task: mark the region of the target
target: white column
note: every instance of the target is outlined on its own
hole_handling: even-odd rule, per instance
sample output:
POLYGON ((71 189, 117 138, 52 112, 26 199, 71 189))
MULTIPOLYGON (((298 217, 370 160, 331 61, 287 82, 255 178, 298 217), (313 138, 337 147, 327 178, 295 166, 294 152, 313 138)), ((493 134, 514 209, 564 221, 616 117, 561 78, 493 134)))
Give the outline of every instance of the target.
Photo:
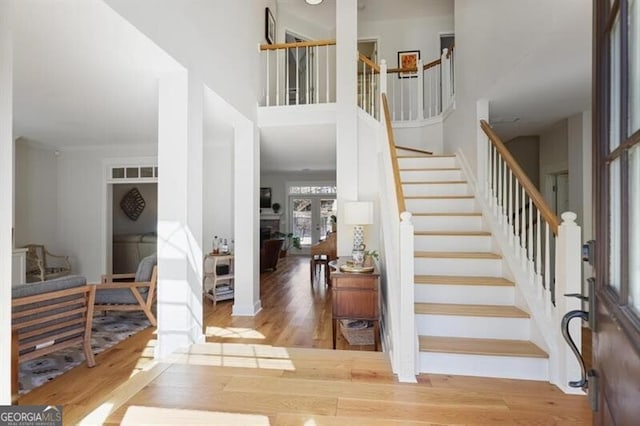
POLYGON ((234 156, 234 200, 235 270, 235 296, 233 308, 233 315, 244 316, 253 316, 261 310, 259 274, 259 172, 260 168, 259 131, 250 120, 240 120, 235 127, 234 156))
MULTIPOLYGON (((561 215, 563 221, 558 228, 558 234, 556 242, 556 303, 554 323, 559 328, 563 317, 568 311, 581 309, 581 303, 579 299, 565 297, 564 294, 581 293, 581 274, 582 270, 581 251, 581 229, 575 222, 577 215, 572 212, 566 212, 561 215)), ((562 337, 559 329, 555 331, 558 354, 556 360, 557 364, 552 368, 554 383, 564 391, 571 393, 581 393, 581 390, 568 387, 568 380, 579 380, 581 372, 579 365, 574 355, 562 337)), ((569 331, 577 347, 581 348, 581 322, 576 319, 570 323, 569 331)))
POLYGON ((12 223, 13 199, 12 193, 13 183, 13 140, 12 133, 13 75, 12 32, 11 5, 9 1, 0 0, 0 195, 0 269, 0 330, 0 394, 0 405, 9 405, 11 401, 10 367, 11 363, 11 297, 12 223))
POLYGON ((358 200, 358 170, 357 166, 358 150, 358 123, 356 99, 357 89, 357 0, 340 0, 336 5, 336 94, 337 98, 336 107, 337 165, 336 177, 338 192, 338 222, 339 226, 338 239, 338 256, 350 255, 352 247, 352 228, 344 225, 345 221, 342 215, 344 200, 358 200))
POLYGON ((480 99, 477 101, 476 108, 477 113, 475 125, 477 132, 477 143, 476 147, 477 165, 477 186, 478 190, 483 190, 484 186, 484 181, 488 178, 486 169, 487 159, 487 137, 486 135, 480 126, 480 120, 485 120, 489 123, 489 104, 487 99, 480 99))
POLYGON ((186 71, 163 74, 159 82, 159 110, 158 155, 159 176, 158 193, 158 344, 156 348, 156 357, 163 358, 180 348, 202 341, 202 291, 201 287, 202 239, 202 184, 195 181, 202 180, 202 111, 202 84, 197 80, 189 81, 186 71))

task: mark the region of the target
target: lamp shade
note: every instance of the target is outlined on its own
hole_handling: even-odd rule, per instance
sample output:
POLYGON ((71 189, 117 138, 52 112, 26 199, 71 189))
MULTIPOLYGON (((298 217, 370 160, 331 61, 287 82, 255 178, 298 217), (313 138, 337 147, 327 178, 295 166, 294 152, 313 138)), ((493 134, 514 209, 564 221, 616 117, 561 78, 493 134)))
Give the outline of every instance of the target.
POLYGON ((373 223, 373 203, 369 201, 352 201, 350 202, 346 202, 344 206, 344 220, 346 225, 365 225, 373 223))

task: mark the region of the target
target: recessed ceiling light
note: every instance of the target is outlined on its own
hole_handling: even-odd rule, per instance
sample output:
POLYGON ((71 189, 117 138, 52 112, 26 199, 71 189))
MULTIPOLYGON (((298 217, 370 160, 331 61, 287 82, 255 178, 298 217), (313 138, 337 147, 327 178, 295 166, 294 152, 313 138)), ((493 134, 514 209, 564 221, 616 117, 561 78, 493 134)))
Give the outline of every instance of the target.
POLYGON ((305 0, 307 4, 312 5, 316 5, 320 4, 323 0, 305 0))

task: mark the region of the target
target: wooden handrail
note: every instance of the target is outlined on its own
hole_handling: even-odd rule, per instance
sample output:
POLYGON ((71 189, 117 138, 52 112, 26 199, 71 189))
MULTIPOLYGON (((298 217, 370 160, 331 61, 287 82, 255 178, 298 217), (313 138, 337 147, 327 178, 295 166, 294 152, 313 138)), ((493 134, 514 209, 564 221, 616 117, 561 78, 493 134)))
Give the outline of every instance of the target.
POLYGON ((392 68, 387 70, 387 73, 391 73, 410 72, 416 72, 418 71, 417 67, 413 67, 411 68, 392 68))
POLYGON ((426 70, 436 66, 437 65, 441 64, 441 59, 437 59, 433 61, 424 65, 423 68, 423 70, 426 70))
POLYGON ((359 53, 359 60, 364 63, 370 67, 375 71, 378 73, 380 72, 380 67, 374 62, 363 54, 359 53))
POLYGON ((559 219, 546 202, 543 197, 533 184, 503 143, 499 137, 493 130, 486 120, 480 120, 481 127, 493 145, 500 154, 506 163, 525 190, 527 194, 533 202, 543 218, 549 225, 554 235, 558 234, 559 219))
POLYGON ((394 178, 398 207, 400 213, 406 211, 404 196, 401 181, 396 150, 395 141, 389 108, 386 93, 382 93, 382 101, 385 118, 387 132, 394 178))
POLYGON ((316 40, 312 41, 308 41, 289 43, 267 44, 260 44, 260 50, 275 50, 292 48, 309 47, 327 46, 336 45, 336 40, 316 40))

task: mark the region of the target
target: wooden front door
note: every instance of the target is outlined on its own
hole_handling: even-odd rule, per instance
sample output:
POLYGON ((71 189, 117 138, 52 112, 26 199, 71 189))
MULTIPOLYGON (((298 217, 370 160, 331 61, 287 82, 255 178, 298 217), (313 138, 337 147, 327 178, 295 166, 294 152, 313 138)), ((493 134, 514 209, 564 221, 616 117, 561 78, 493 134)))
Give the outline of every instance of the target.
POLYGON ((594 333, 594 366, 596 378, 590 380, 590 392, 596 392, 598 405, 593 424, 623 426, 640 424, 640 0, 594 0, 594 172, 596 192, 596 321, 594 333))

